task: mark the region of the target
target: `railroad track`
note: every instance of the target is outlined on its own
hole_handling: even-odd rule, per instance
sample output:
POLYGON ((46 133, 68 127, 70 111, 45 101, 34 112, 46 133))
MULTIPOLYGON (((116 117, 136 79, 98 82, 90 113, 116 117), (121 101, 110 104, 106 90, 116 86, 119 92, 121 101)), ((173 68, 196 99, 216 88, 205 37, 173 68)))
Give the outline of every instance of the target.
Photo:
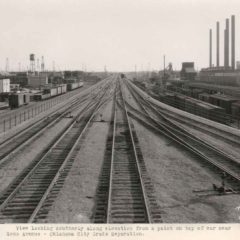
POLYGON ((108 101, 106 90, 99 94, 93 103, 92 102, 86 107, 86 111, 84 114, 80 113, 74 120, 71 125, 66 128, 64 133, 58 138, 54 144, 50 146, 48 150, 42 155, 34 160, 32 164, 28 166, 22 174, 16 178, 13 182, 2 194, 0 198, 0 219, 4 222, 34 222, 41 218, 45 218, 48 212, 49 208, 52 204, 57 194, 62 186, 74 160, 74 158, 79 150, 81 145, 81 141, 93 118, 101 106, 108 101))
MULTIPOLYGON (((240 145, 239 140, 240 142, 240 136, 235 135, 231 133, 213 126, 214 127, 209 128, 209 126, 202 122, 193 119, 192 118, 190 122, 187 117, 177 114, 178 113, 173 113, 169 110, 165 109, 162 107, 156 104, 156 103, 152 101, 148 103, 151 103, 160 113, 164 114, 165 118, 167 117, 176 121, 183 124, 186 124, 186 120, 188 122, 188 126, 190 126, 202 132, 204 132, 210 135, 219 139, 221 139, 227 143, 228 143, 237 147, 239 147, 240 145)), ((133 87, 129 80, 127 84, 131 89, 139 95, 141 95, 142 94, 138 93, 137 92, 133 87)))
POLYGON ((146 169, 135 131, 132 124, 130 122, 123 99, 122 93, 119 85, 115 91, 115 95, 113 111, 113 121, 111 130, 109 134, 105 154, 105 158, 97 193, 97 198, 93 220, 96 223, 140 223, 161 222, 160 212, 153 195, 153 188, 149 178, 146 173, 146 169))
POLYGON ((67 104, 60 110, 58 109, 49 116, 41 119, 19 132, 12 137, 6 139, 0 143, 0 169, 4 166, 13 159, 13 158, 19 151, 24 149, 24 147, 28 147, 30 143, 37 139, 41 135, 59 122, 71 112, 76 110, 80 104, 84 106, 90 100, 88 99, 93 99, 97 97, 97 94, 92 93, 92 95, 87 95, 80 98, 74 99, 68 104, 67 104))
POLYGON ((1 168, 6 165, 9 161, 11 161, 13 156, 17 154, 21 149, 22 151, 24 147, 29 147, 27 146, 41 135, 59 122, 60 122, 62 118, 67 117, 68 113, 75 110, 79 107, 79 104, 85 105, 88 100, 88 98, 83 98, 85 99, 76 99, 78 100, 72 102, 68 105, 64 107, 65 108, 61 111, 56 111, 52 114, 49 116, 44 118, 29 126, 25 129, 24 130, 19 132, 14 136, 7 139, 0 143, 0 168, 1 168))
POLYGON ((212 166, 216 172, 220 174, 224 171, 227 175, 229 181, 235 189, 240 189, 240 163, 235 159, 234 159, 224 152, 203 141, 195 136, 194 136, 180 127, 175 125, 174 123, 167 119, 160 113, 161 120, 158 119, 151 114, 155 113, 158 116, 159 112, 147 101, 138 97, 133 93, 134 99, 135 97, 140 106, 143 112, 133 108, 129 104, 128 106, 131 112, 131 116, 138 120, 146 126, 147 126, 155 130, 154 131, 164 135, 170 138, 193 153, 212 166))

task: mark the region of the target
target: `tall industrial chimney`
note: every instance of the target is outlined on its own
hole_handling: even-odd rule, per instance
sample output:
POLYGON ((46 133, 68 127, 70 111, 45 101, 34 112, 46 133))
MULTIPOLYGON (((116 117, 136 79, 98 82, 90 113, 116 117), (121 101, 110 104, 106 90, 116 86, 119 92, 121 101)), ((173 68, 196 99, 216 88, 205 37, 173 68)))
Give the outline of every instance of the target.
POLYGON ((224 67, 229 67, 229 19, 226 19, 226 28, 224 32, 224 67))
POLYGON ((219 67, 219 31, 220 27, 219 22, 217 22, 217 26, 216 37, 216 66, 219 67))
POLYGON ((211 69, 212 65, 212 29, 210 29, 209 32, 209 66, 211 69))
POLYGON ((231 64, 232 70, 235 70, 235 17, 233 14, 231 17, 231 64))

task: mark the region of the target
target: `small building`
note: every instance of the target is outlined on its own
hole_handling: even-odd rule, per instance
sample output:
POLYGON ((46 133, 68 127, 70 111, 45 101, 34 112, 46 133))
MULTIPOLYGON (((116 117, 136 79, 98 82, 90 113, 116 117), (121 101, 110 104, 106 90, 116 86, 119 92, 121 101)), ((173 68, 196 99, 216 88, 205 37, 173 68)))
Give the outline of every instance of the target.
POLYGON ((182 68, 180 74, 182 80, 191 80, 189 81, 195 80, 195 78, 197 74, 197 73, 194 68, 194 62, 183 62, 182 64, 182 68))
POLYGON ((0 79, 0 93, 5 93, 10 92, 10 79, 0 79))

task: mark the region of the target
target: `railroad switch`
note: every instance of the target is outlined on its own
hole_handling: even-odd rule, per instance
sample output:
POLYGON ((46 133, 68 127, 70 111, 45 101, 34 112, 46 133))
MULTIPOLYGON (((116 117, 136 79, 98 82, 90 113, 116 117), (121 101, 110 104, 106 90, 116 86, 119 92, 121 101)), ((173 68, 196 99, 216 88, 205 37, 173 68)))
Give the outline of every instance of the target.
POLYGON ((238 190, 230 188, 226 188, 225 185, 225 180, 227 176, 226 172, 222 172, 221 175, 221 186, 218 187, 216 184, 212 184, 213 189, 209 190, 203 190, 193 191, 196 192, 213 192, 212 196, 213 195, 218 194, 218 195, 233 194, 239 194, 240 192, 239 188, 238 190))
POLYGON ((66 116, 66 118, 73 118, 74 116, 70 113, 72 112, 68 112, 66 116))

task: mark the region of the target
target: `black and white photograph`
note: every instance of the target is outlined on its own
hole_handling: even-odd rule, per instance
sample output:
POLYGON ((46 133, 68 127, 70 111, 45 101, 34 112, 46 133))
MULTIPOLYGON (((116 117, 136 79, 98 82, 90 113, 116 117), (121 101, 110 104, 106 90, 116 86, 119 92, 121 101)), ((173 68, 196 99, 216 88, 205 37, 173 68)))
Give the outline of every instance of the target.
POLYGON ((36 0, 0 0, 0 28, 1 32, 0 43, 0 226, 19 224, 39 226, 53 224, 76 224, 96 226, 129 226, 133 224, 149 224, 143 226, 159 226, 175 224, 227 224, 240 224, 240 2, 236 0, 36 0))

